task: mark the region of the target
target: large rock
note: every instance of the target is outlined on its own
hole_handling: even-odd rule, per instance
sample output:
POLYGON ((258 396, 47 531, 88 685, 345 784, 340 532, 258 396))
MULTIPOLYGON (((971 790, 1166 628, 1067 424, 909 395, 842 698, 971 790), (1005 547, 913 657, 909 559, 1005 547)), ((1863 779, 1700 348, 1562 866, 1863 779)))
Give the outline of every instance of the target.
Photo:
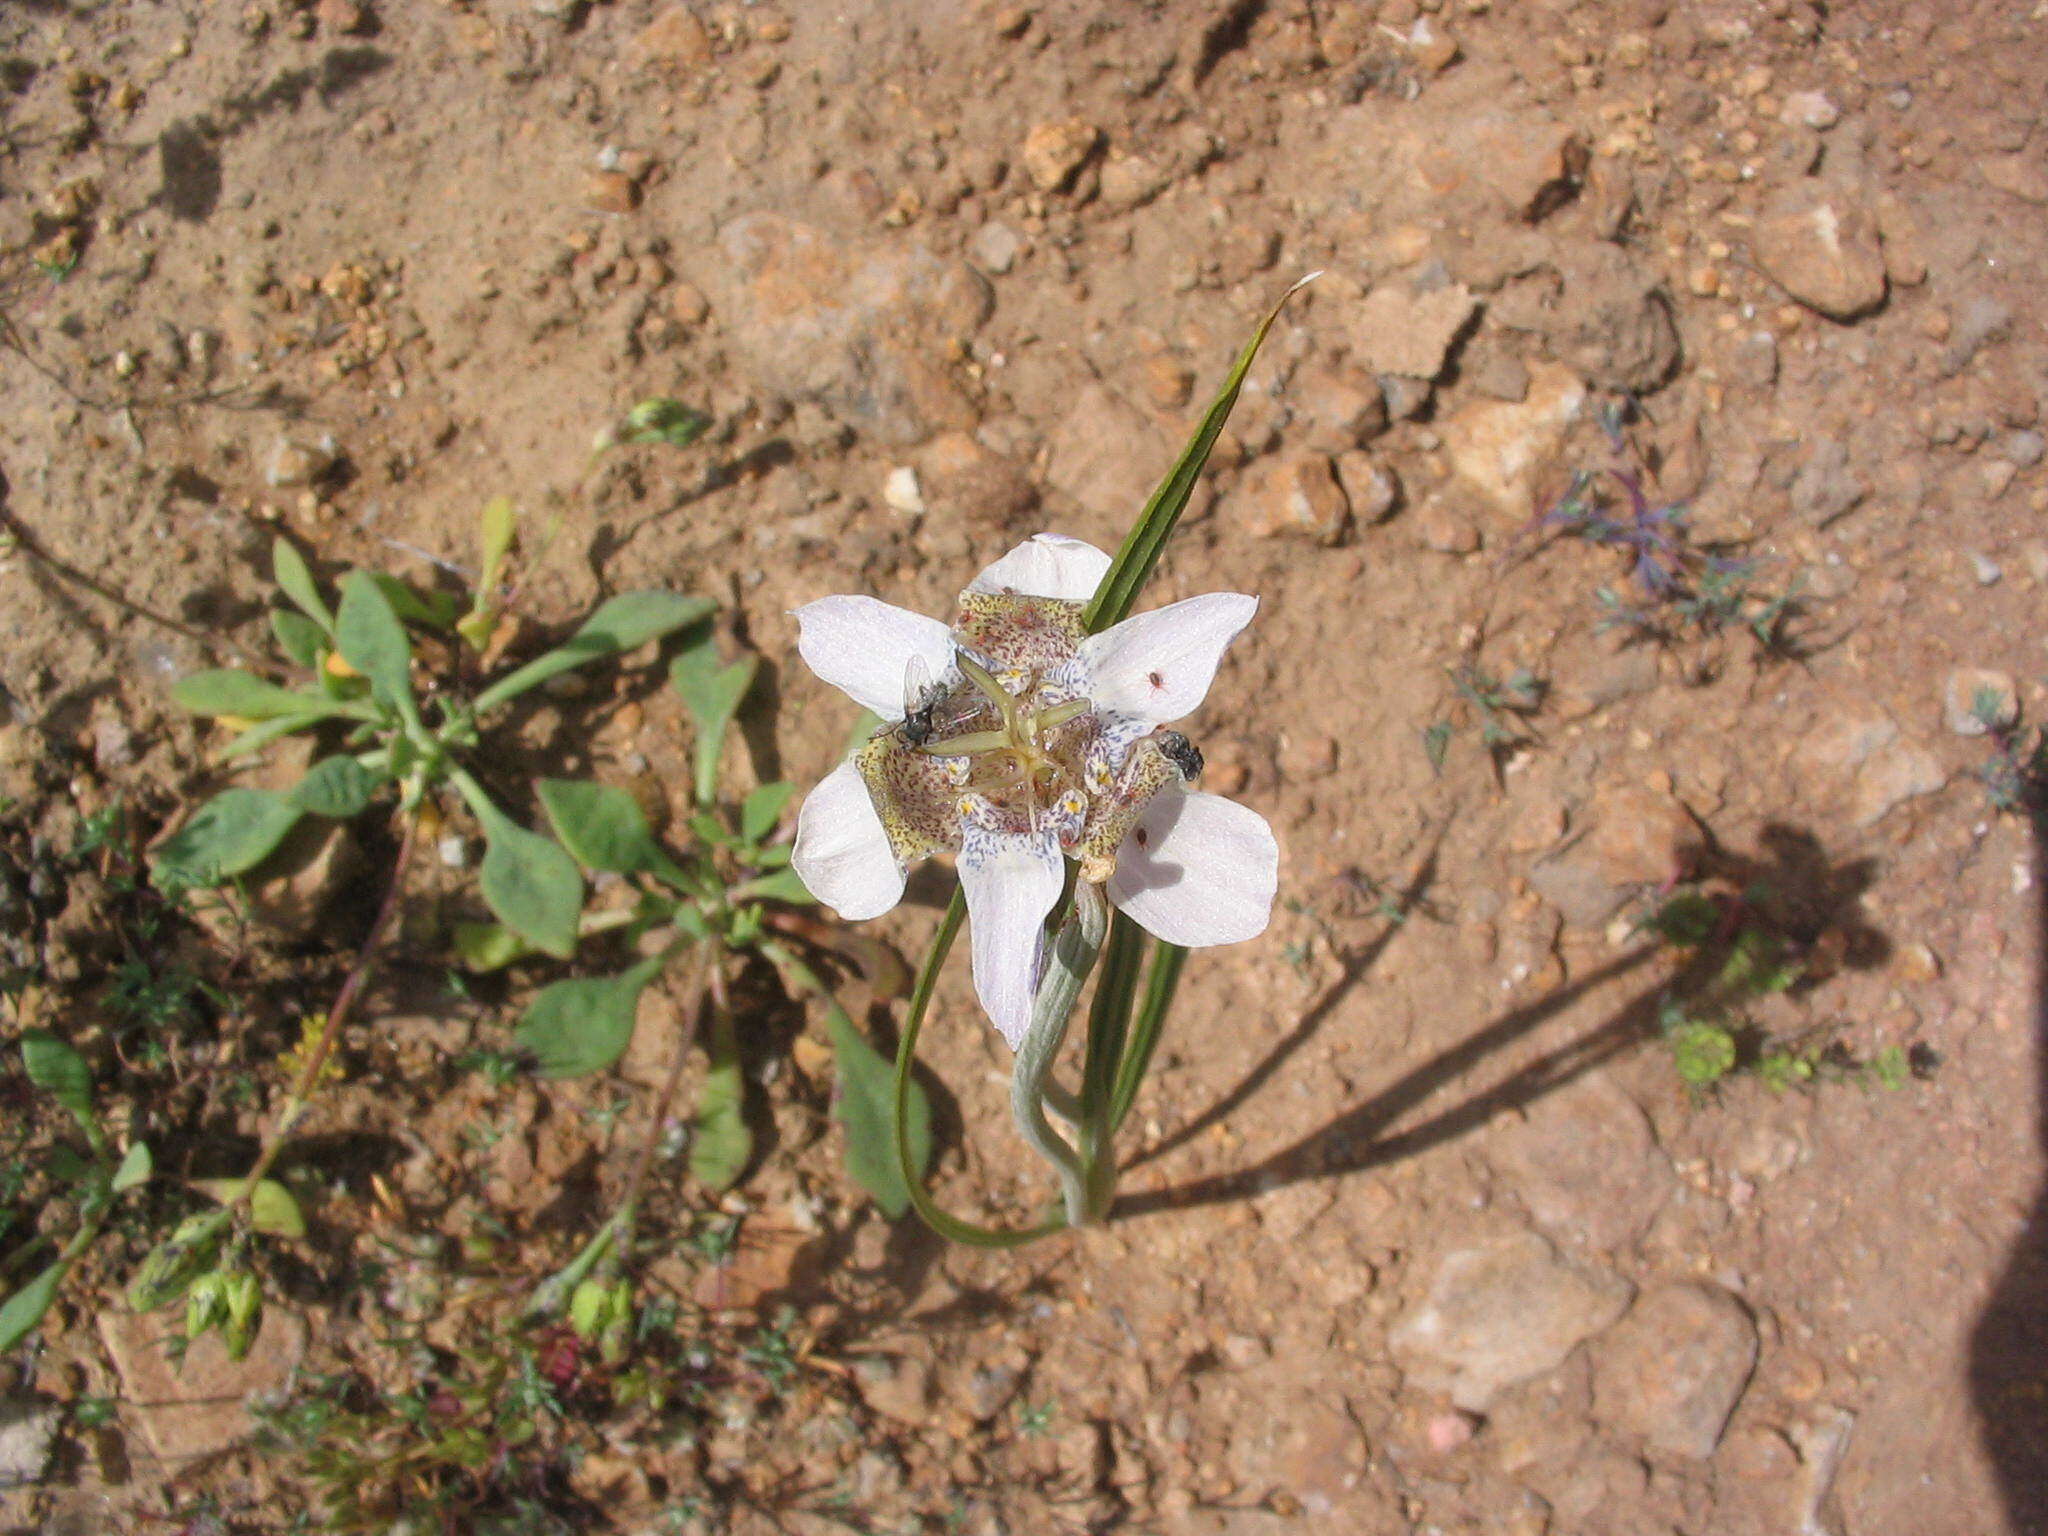
POLYGON ((1605 1075, 1596 1075, 1536 1101, 1524 1121, 1499 1133, 1487 1148, 1487 1158, 1502 1174, 1537 1221, 1550 1232, 1577 1240, 1596 1251, 1626 1248, 1639 1239, 1676 1188, 1676 1178, 1643 1110, 1605 1075))
POLYGON ((1398 284, 1381 284, 1362 300, 1352 328, 1353 355, 1356 361, 1370 372, 1433 380, 1442 372, 1451 348, 1476 311, 1477 301, 1467 288, 1454 283, 1418 293, 1398 284))
POLYGON ((251 1395, 277 1392, 287 1386, 304 1352, 308 1332, 302 1317, 275 1304, 266 1306, 256 1338, 242 1361, 231 1360, 219 1332, 210 1332, 186 1349, 181 1361, 172 1360, 165 1345, 180 1323, 175 1312, 139 1315, 122 1310, 103 1312, 99 1320, 102 1335, 122 1383, 128 1411, 160 1457, 173 1464, 224 1451, 254 1429, 245 1406, 251 1395))
POLYGON ((1555 459, 1586 402, 1588 392, 1572 369, 1547 363, 1531 371, 1526 395, 1519 401, 1473 401, 1439 426, 1446 455, 1455 474, 1499 512, 1508 525, 1519 527, 1535 516, 1534 496, 1537 482, 1555 459))
POLYGON ((32 1394, 24 1396, 0 1398, 0 1490, 39 1482, 43 1477, 53 1450, 62 1412, 57 1402, 32 1394))
POLYGON ((1880 306, 1886 295, 1886 271, 1875 218, 1861 200, 1846 189, 1815 181, 1803 181, 1780 191, 1767 202, 1753 229, 1753 254, 1766 273, 1799 302, 1838 321, 1850 321, 1880 306))
POLYGON ((1566 252, 1557 265, 1563 286, 1557 304, 1543 327, 1557 356, 1594 387, 1645 395, 1663 386, 1676 372, 1680 357, 1680 341, 1670 302, 1659 273, 1619 246, 1604 242, 1586 242, 1566 252))
POLYGON ((1346 495, 1335 477, 1330 457, 1317 453, 1287 453, 1260 459, 1248 470, 1233 500, 1245 527, 1255 537, 1293 536, 1332 546, 1342 543, 1351 523, 1346 495))
POLYGON ((861 432, 884 444, 909 447, 943 430, 972 428, 976 412, 943 363, 949 346, 971 335, 987 316, 993 299, 985 279, 963 263, 940 259, 912 244, 856 249, 821 229, 769 212, 735 218, 719 234, 729 263, 727 300, 718 306, 733 345, 760 383, 791 398, 812 400, 861 432))
POLYGON ((1898 724, 1883 714, 1850 713, 1816 723, 1792 756, 1795 770, 1842 783, 1852 817, 1859 826, 1872 826, 1904 801, 1938 791, 1947 781, 1947 772, 1928 748, 1902 737, 1898 724))
POLYGON ((1759 1348, 1756 1326, 1741 1301, 1715 1285, 1688 1281, 1662 1286, 1645 1293, 1625 1319, 1594 1346, 1594 1412, 1604 1424, 1640 1435, 1652 1447, 1667 1454, 1703 1460, 1713 1456, 1726 1425, 1756 1366, 1759 1348))
POLYGON ((1498 1391, 1554 1369, 1584 1340, 1612 1325, 1628 1306, 1633 1287, 1606 1268, 1564 1259, 1546 1238, 1524 1231, 1448 1254, 1441 1262, 1426 1298, 1403 1315, 1388 1337, 1396 1362, 1422 1389, 1447 1391, 1458 1408, 1483 1413, 1498 1391))
POLYGON ((1123 397, 1099 382, 1082 386, 1071 409, 1050 434, 1047 481, 1087 510, 1118 518, 1121 527, 1137 515, 1171 461, 1171 448, 1153 420, 1123 397))

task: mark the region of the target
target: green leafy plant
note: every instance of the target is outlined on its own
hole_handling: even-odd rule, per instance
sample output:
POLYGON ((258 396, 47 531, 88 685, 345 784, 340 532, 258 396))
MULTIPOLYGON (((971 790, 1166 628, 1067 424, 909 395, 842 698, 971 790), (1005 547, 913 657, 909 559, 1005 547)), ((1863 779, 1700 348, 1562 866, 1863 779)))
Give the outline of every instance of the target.
MULTIPOLYGON (((794 786, 780 781, 759 786, 735 801, 720 799, 720 767, 731 728, 756 676, 756 657, 722 660, 709 623, 688 630, 670 668, 670 683, 693 721, 691 812, 677 840, 658 839, 638 801, 622 788, 543 780, 538 795, 556 837, 583 867, 624 887, 626 898, 583 920, 586 933, 609 933, 640 959, 616 974, 556 980, 535 995, 514 1031, 513 1040, 542 1077, 576 1077, 609 1069, 634 1038, 642 994, 680 971, 686 1013, 641 1146, 615 1209, 571 1263, 537 1288, 530 1308, 536 1315, 564 1312, 573 1331, 616 1362, 629 1344, 636 1225, 644 1182, 656 1156, 687 1051, 701 1043, 708 1062, 694 1108, 687 1166, 700 1185, 719 1191, 738 1181, 754 1156, 740 1039, 726 991, 742 967, 757 961, 774 970, 788 996, 818 1003, 835 1063, 836 1117, 844 1130, 848 1172, 889 1217, 902 1217, 911 1201, 891 1141, 891 1069, 839 999, 831 973, 849 967, 863 971, 877 995, 901 989, 901 967, 886 950, 804 910, 814 902, 789 866, 790 842, 783 820, 794 786)), ((479 964, 499 963, 521 952, 518 934, 478 930, 465 939, 479 964)), ((930 1151, 929 1106, 920 1088, 908 1103, 916 1169, 921 1175, 930 1151)))
MULTIPOLYGON (((19 1046, 27 1079, 67 1112, 82 1135, 86 1152, 59 1143, 44 1159, 44 1172, 76 1210, 76 1224, 68 1240, 0 1302, 0 1354, 11 1349, 41 1323, 66 1275, 96 1240, 118 1200, 148 1181, 154 1169, 149 1147, 138 1140, 118 1150, 97 1113, 92 1075, 87 1061, 75 1048, 43 1029, 25 1031, 19 1046)), ((0 1275, 26 1267, 57 1244, 50 1232, 39 1232, 7 1254, 0 1275)))
POLYGON ((1453 697, 1449 712, 1431 723, 1423 732, 1423 746, 1434 771, 1442 772, 1454 733, 1460 725, 1476 726, 1480 742, 1498 771, 1510 755, 1530 740, 1527 723, 1541 707, 1545 683, 1528 669, 1517 669, 1503 682, 1470 662, 1447 669, 1453 697))
POLYGON ((1932 1070, 1932 1055, 1921 1048, 1890 1045, 1863 1060, 1851 1053, 1828 1024, 1776 1036, 1757 1023, 1751 1010, 1764 998, 1789 991, 1808 977, 1808 964, 1793 945, 1773 931, 1752 900, 1726 892, 1690 887, 1669 894, 1638 925, 1687 956, 1683 985, 1673 987, 1658 1003, 1658 1030, 1677 1076, 1690 1092, 1703 1097, 1737 1074, 1752 1075, 1769 1090, 1782 1091, 1834 1081, 1892 1090, 1932 1070))
POLYGON ((244 670, 214 669, 182 678, 173 695, 184 708, 231 724, 237 732, 222 755, 231 761, 296 732, 340 740, 286 792, 232 786, 201 807, 156 849, 153 878, 161 889, 178 892, 219 885, 256 870, 305 816, 345 821, 382 807, 394 818, 400 833, 382 903, 332 1006, 308 1025, 290 1061, 293 1085, 248 1175, 198 1187, 222 1208, 190 1217, 150 1254, 128 1289, 130 1305, 142 1312, 186 1301, 189 1337, 219 1325, 234 1349, 246 1348, 260 1321, 261 1297, 245 1261, 251 1234, 298 1235, 304 1226, 288 1190, 267 1176, 325 1078, 331 1053, 395 921, 413 851, 448 803, 466 809, 486 841, 477 879, 480 895, 516 946, 568 958, 579 943, 584 889, 578 863, 561 844, 520 824, 491 797, 470 765, 508 705, 565 673, 664 637, 710 613, 710 602, 657 591, 632 592, 607 600, 563 642, 520 665, 485 676, 507 604, 502 578, 516 535, 510 503, 497 499, 484 508, 479 521, 480 575, 466 603, 441 592, 421 592, 384 574, 356 570, 342 576, 334 603, 296 549, 281 538, 273 548, 273 576, 287 603, 270 614, 274 638, 307 680, 291 688, 244 670), (420 691, 413 675, 423 652, 444 663, 420 691))
POLYGON ((564 673, 663 637, 709 613, 710 601, 656 591, 629 592, 604 602, 564 643, 487 681, 433 688, 422 701, 414 686, 415 633, 439 643, 451 662, 483 655, 502 613, 495 583, 511 540, 510 507, 494 501, 482 517, 482 579, 466 609, 440 592, 423 594, 388 576, 358 570, 341 577, 338 603, 331 605, 296 548, 281 538, 274 547, 274 580, 290 605, 272 611, 272 629, 286 655, 309 675, 306 684, 289 688, 240 669, 212 669, 181 679, 173 696, 186 709, 239 727, 221 757, 233 761, 289 734, 337 729, 343 746, 315 762, 298 784, 282 792, 243 786, 226 789, 197 810, 156 852, 157 880, 187 887, 213 886, 256 869, 304 816, 348 820, 386 802, 407 817, 450 790, 473 818, 487 845, 478 876, 482 898, 505 927, 535 948, 567 959, 575 949, 584 888, 575 862, 561 846, 521 825, 488 793, 469 765, 489 724, 517 699, 564 673))

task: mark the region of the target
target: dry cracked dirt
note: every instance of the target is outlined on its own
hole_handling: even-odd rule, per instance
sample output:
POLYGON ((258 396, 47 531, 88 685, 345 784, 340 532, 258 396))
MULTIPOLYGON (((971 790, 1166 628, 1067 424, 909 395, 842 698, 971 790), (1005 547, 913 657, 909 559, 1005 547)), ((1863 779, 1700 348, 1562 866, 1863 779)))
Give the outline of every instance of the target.
MULTIPOLYGON (((765 658, 735 778, 815 780, 842 750, 852 713, 796 661, 791 607, 839 591, 941 612, 977 567, 1034 530, 1117 543, 1260 314, 1302 273, 1148 599, 1234 588, 1263 601, 1192 729, 1217 786, 1269 816, 1283 841, 1282 905, 1264 939, 1196 957, 1132 1127, 1116 1219, 1012 1254, 953 1250, 881 1217, 844 1175, 816 1046, 787 1007, 748 1047, 765 1151, 731 1194, 667 1191, 677 1234, 723 1225, 657 1266, 688 1326, 774 1331, 783 1364, 712 1381, 687 1429, 624 1413, 592 1427, 533 1501, 378 1529, 1501 1534, 1525 1536, 1948 1536, 2048 1532, 2048 1213, 2042 1203, 2043 857, 2026 818, 2025 734, 2048 710, 2047 8, 2027 0, 962 0, 152 0, 20 0, 0 11, 1 853, 74 845, 82 821, 118 802, 146 839, 227 780, 214 735, 168 699, 180 674, 265 645, 268 548, 283 533, 325 571, 368 562, 426 582, 469 561, 477 507, 504 493, 542 527, 520 601, 532 626, 567 624, 604 593, 654 584, 719 600, 726 639, 765 658), (1692 962, 1634 921, 1680 889, 1783 940, 1799 976, 1723 1019, 1741 1059, 1705 1088, 1671 1013, 1692 962), (704 410, 704 439, 592 451, 595 434, 654 396, 704 410), (1670 549, 1716 557, 1659 587, 1670 549)), ((117 1234, 0 1371, 0 1527, 41 1532, 326 1530, 294 1453, 250 1441, 247 1405, 437 1371, 491 1284, 558 1264, 660 1057, 567 1086, 463 1066, 503 1044, 529 983, 451 997, 442 935, 423 918, 387 965, 298 1161, 314 1228, 277 1260, 272 1318, 247 1363, 196 1348, 179 1371, 117 1297, 145 1239, 117 1234), (427 1328, 423 1356, 374 1354, 398 1316, 427 1328)), ((283 1089, 273 1060, 369 921, 369 888, 342 861, 258 912, 234 965, 275 1014, 235 1024, 204 998, 155 1058, 103 1024, 121 960, 104 879, 76 868, 37 933, 55 1015, 174 1172, 253 1140, 283 1089)), ((941 1112, 935 1186, 953 1208, 1018 1219, 1046 1193, 1005 1119, 1005 1052, 950 972, 923 1047, 941 1112)), ((521 750, 688 812, 682 714, 643 665, 521 722, 521 750)), ((931 879, 875 932, 914 957, 946 892, 931 879)), ((4 1102, 17 1144, 37 1110, 17 1074, 4 1102)))

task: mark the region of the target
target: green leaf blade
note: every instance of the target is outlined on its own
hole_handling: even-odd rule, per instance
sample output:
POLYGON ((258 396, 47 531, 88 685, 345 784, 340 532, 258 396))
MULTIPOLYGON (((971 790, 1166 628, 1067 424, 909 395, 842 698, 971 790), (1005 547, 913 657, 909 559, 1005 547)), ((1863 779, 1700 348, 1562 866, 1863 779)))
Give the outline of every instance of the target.
POLYGON ((474 709, 480 715, 562 673, 601 658, 628 651, 708 616, 716 607, 710 600, 651 590, 623 593, 603 603, 563 645, 541 655, 492 685, 476 698, 474 709))
POLYGON ((700 1092, 690 1156, 691 1174, 711 1191, 725 1190, 738 1180, 752 1156, 753 1137, 744 1115, 745 1080, 731 1018, 722 1016, 712 1034, 710 1064, 700 1092))
POLYGON ((410 678, 411 644, 383 586, 369 573, 354 570, 344 577, 336 634, 337 648, 348 665, 368 679, 375 693, 397 708, 410 705, 412 698, 410 678))
POLYGON ((587 781, 550 779, 539 782, 538 796, 559 841, 585 868, 616 873, 634 873, 655 868, 663 859, 639 802, 624 789, 587 781))
POLYGON ((613 1066, 632 1040, 641 993, 660 971, 659 959, 644 961, 615 978, 560 980, 543 989, 529 1006, 512 1036, 517 1044, 534 1057, 537 1074, 548 1079, 584 1076, 613 1066))
POLYGON ((159 873, 168 871, 189 885, 212 886, 256 867, 277 847, 300 818, 300 809, 285 797, 257 788, 236 787, 222 792, 196 811, 180 830, 157 847, 154 862, 159 873))
POLYGON ((288 796, 289 801, 303 812, 334 819, 345 819, 360 814, 369 804, 378 784, 378 778, 352 757, 337 754, 315 764, 288 796))
POLYGON ((208 669, 182 677, 172 689, 172 699, 188 712, 207 717, 229 717, 256 721, 326 711, 330 702, 319 695, 287 689, 238 669, 208 669))
POLYGON ((565 960, 575 953, 583 896, 582 876, 573 858, 558 845, 503 818, 496 827, 486 827, 488 846, 479 873, 479 887, 487 905, 504 925, 542 951, 565 960))
POLYGON ((714 640, 707 627, 675 657, 670 669, 671 684, 691 714, 698 731, 693 751, 693 792, 697 805, 708 806, 715 800, 717 771, 726 733, 753 682, 759 659, 747 654, 730 664, 721 665, 714 640))
POLYGON ((775 828, 796 787, 793 783, 779 781, 760 786, 750 793, 741 806, 740 824, 742 839, 749 844, 757 844, 775 828))
MULTIPOLYGON (((893 1063, 878 1053, 836 1003, 827 1009, 826 1019, 833 1043, 838 1093, 833 1113, 846 1136, 846 1166, 850 1175, 891 1219, 900 1219, 910 1208, 911 1196, 893 1141, 893 1063)), ((930 1107, 922 1087, 912 1082, 906 1102, 905 1136, 908 1155, 920 1177, 928 1168, 931 1151, 930 1107)))
POLYGON ((1261 323, 1239 355, 1191 438, 1147 503, 1083 615, 1087 632, 1098 633, 1127 617, 1182 514, 1214 446, 1237 401, 1243 382, 1268 334, 1291 296, 1318 274, 1312 274, 1289 289, 1261 323))
POLYGON ((24 1032, 20 1043, 24 1065, 31 1082, 49 1094, 76 1118, 84 1122, 93 1116, 93 1092, 91 1071, 83 1056, 73 1047, 45 1030, 32 1029, 24 1032))
POLYGON ((276 584, 295 605, 331 639, 337 633, 335 616, 322 596, 303 555, 287 540, 280 536, 273 544, 273 568, 276 584))
POLYGON ((59 1259, 46 1267, 22 1288, 0 1305, 0 1355, 10 1351, 38 1326, 54 1301, 58 1287, 69 1266, 67 1260, 59 1259))

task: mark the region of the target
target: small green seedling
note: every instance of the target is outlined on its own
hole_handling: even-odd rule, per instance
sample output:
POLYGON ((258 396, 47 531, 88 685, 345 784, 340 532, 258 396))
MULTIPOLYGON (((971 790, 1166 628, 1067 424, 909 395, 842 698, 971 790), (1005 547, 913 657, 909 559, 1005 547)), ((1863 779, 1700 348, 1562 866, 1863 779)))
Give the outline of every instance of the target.
MULTIPOLYGON (((54 1300, 65 1275, 95 1241, 117 1202, 149 1180, 154 1170, 151 1149, 139 1140, 118 1151, 99 1119, 89 1064, 76 1049, 45 1030, 29 1029, 20 1041, 22 1063, 29 1081, 59 1104, 77 1125, 86 1147, 83 1156, 75 1147, 60 1145, 47 1154, 44 1170, 65 1191, 77 1214, 77 1225, 62 1248, 0 1302, 0 1355, 11 1349, 39 1325, 54 1300)), ((52 1236, 40 1233, 6 1255, 5 1268, 12 1269, 55 1245, 52 1236)))
POLYGON ((173 695, 184 708, 238 727, 222 758, 237 760, 291 733, 340 731, 341 749, 319 759, 297 785, 284 793, 238 785, 201 806, 156 852, 157 882, 187 887, 218 885, 256 869, 304 816, 346 820, 386 802, 408 818, 451 789, 473 818, 487 843, 478 878, 483 899, 504 926, 533 948, 567 959, 575 949, 584 888, 575 862, 560 845, 522 826, 488 794, 471 767, 490 724, 517 698, 577 667, 633 650, 704 617, 711 602, 658 591, 625 593, 602 604, 565 643, 473 690, 435 687, 422 701, 414 687, 415 632, 482 654, 500 616, 494 582, 511 540, 509 507, 494 501, 482 516, 483 580, 465 610, 442 594, 422 594, 388 576, 358 570, 341 578, 338 604, 331 605, 295 547, 281 538, 274 547, 275 580, 290 604, 272 611, 272 627, 281 647, 309 676, 305 684, 289 688, 233 668, 205 671, 180 680, 173 695))

